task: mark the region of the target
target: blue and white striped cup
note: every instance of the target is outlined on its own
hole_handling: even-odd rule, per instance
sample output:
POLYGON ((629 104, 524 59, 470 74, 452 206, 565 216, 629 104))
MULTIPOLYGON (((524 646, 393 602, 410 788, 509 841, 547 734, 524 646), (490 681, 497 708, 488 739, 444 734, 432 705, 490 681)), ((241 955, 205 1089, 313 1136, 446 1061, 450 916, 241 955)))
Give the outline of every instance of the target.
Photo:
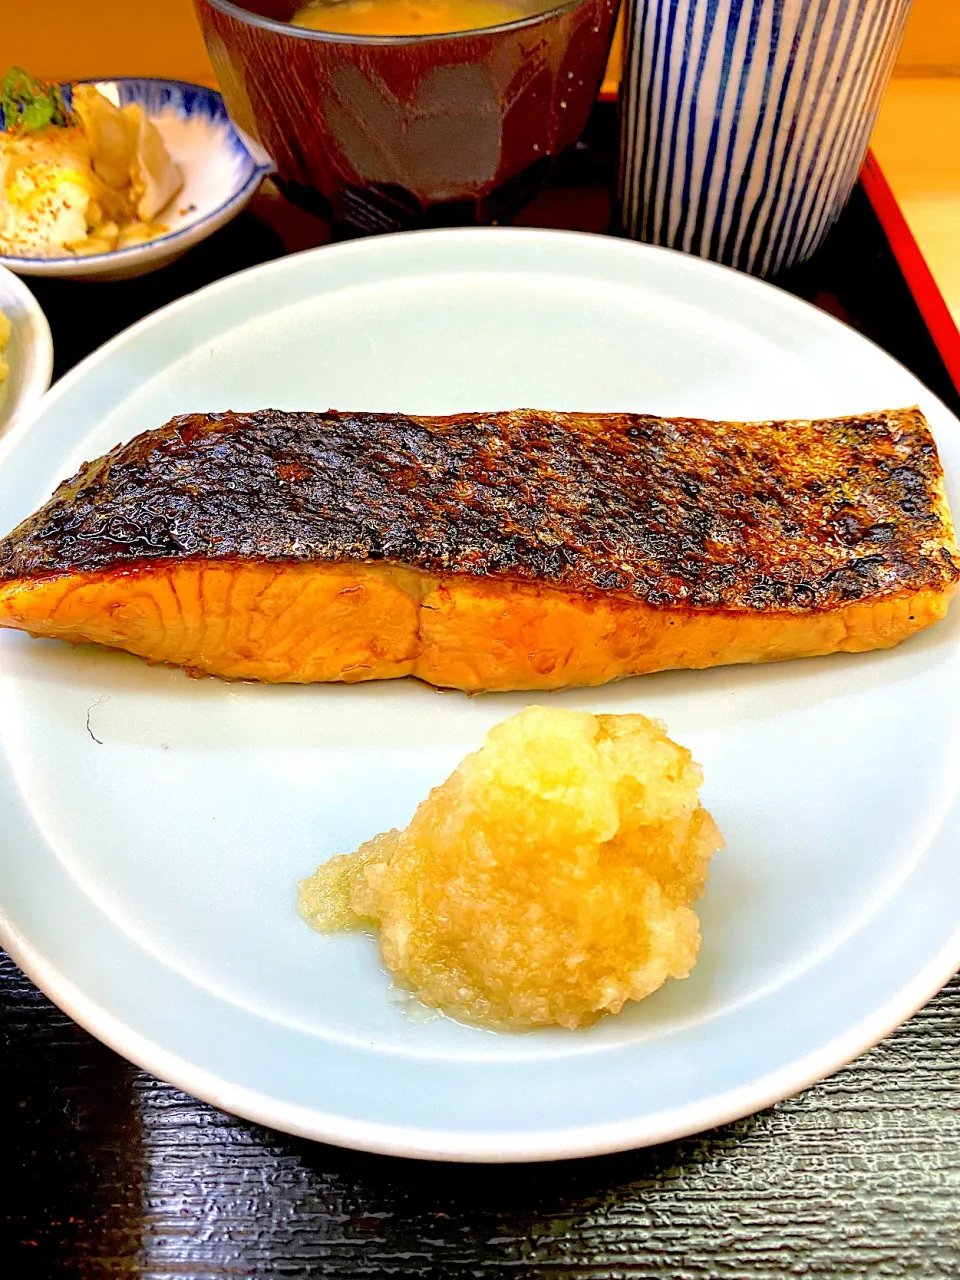
POLYGON ((621 99, 620 199, 624 231, 639 239, 684 250, 762 275, 769 275, 809 257, 820 244, 852 192, 913 0, 626 0, 627 25, 621 99))

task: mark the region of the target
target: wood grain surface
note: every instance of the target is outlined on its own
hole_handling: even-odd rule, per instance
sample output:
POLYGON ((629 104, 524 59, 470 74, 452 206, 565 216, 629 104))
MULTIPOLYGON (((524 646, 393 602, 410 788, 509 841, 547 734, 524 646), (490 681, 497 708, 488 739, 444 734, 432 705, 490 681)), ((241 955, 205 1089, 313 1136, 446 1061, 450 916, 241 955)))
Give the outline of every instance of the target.
POLYGON ((142 1073, 99 1044, 48 1003, 0 954, 0 1127, 12 1180, 5 1195, 3 1253, 12 1280, 69 1274, 107 1279, 207 1280, 211 1277, 419 1277, 437 1280, 574 1276, 581 1280, 671 1277, 675 1280, 779 1280, 783 1277, 950 1277, 960 1275, 960 979, 890 1039, 831 1079, 750 1119, 678 1142, 622 1155, 539 1166, 476 1167, 427 1164, 354 1153, 292 1139, 223 1114, 142 1073))

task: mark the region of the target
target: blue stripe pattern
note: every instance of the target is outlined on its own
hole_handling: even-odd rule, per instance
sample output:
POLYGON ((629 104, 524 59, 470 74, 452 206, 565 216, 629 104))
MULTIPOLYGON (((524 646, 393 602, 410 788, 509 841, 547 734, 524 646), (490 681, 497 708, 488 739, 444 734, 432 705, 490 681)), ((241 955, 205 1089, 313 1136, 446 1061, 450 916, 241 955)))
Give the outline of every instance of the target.
POLYGON ((620 199, 623 228, 631 236, 707 257, 762 275, 773 274, 810 256, 820 244, 853 190, 913 0, 627 0, 626 47, 621 95, 620 199))

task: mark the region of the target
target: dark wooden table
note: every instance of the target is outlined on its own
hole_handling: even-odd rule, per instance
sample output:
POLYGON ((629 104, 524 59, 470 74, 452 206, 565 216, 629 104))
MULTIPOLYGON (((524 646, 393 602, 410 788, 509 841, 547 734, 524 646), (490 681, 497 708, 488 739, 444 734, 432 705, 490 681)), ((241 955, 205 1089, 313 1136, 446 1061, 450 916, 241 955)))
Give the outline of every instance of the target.
MULTIPOLYGON (((769 1280, 782 1277, 960 1277, 960 980, 956 979, 898 1033, 831 1079, 750 1119, 699 1136, 633 1153, 551 1165, 478 1167, 426 1164, 359 1154, 299 1141, 232 1118, 161 1083, 101 1046, 49 1003, 0 952, 0 1133, 9 1181, 1 1206, 0 1279, 21 1280, 58 1276, 198 1280, 214 1277, 577 1277, 581 1280, 651 1277, 769 1280)), ((154 308, 229 272, 329 238, 329 229, 265 193, 251 210, 181 262, 144 280, 111 285, 44 282, 35 288, 53 326, 58 376, 110 335, 154 308)), ((894 354, 956 410, 960 402, 864 195, 859 190, 819 257, 779 283, 853 324, 894 354)), ((600 108, 582 147, 558 166, 550 191, 516 217, 519 223, 603 229, 608 222, 613 130, 608 112, 600 108)))

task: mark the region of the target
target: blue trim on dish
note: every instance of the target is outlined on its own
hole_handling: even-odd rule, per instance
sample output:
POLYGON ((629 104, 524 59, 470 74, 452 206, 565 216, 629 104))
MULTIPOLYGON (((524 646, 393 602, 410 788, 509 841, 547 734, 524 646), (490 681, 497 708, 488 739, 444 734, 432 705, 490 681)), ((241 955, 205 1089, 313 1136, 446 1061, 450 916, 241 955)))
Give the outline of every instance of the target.
MULTIPOLYGON (((228 115, 221 95, 213 89, 187 82, 154 78, 123 77, 118 78, 99 77, 74 83, 84 84, 116 84, 121 106, 139 102, 151 117, 171 108, 184 118, 202 114, 212 122, 227 122, 228 115)), ((71 106, 73 83, 62 89, 65 100, 71 106)))
MULTIPOLYGON (((134 102, 143 105, 149 118, 171 109, 184 118, 200 116, 219 128, 219 135, 233 156, 240 161, 242 182, 223 203, 202 217, 175 230, 140 243, 98 254, 62 254, 40 257, 0 255, 0 265, 75 262, 94 264, 142 253, 144 249, 174 241, 215 219, 254 190, 264 178, 275 171, 275 165, 258 163, 250 153, 229 117, 222 96, 213 89, 183 81, 141 77, 98 77, 73 83, 115 85, 122 107, 134 102)), ((72 97, 72 84, 61 87, 68 106, 72 97)), ((0 109, 0 127, 4 117, 0 109)))

